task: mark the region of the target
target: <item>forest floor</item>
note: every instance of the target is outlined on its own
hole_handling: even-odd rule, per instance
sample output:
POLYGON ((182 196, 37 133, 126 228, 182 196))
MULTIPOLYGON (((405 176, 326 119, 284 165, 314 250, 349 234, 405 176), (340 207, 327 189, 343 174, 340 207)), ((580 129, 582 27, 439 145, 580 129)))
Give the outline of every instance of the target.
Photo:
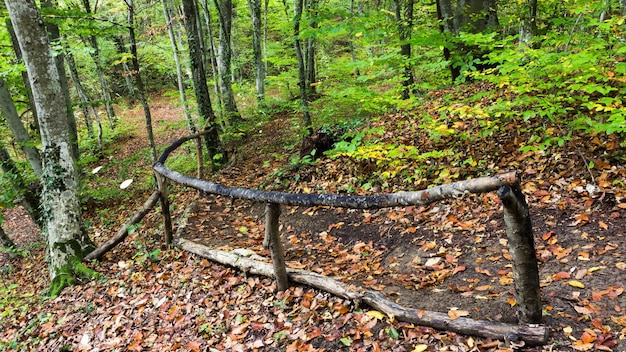
MULTIPOLYGON (((307 351, 361 350, 366 351, 511 351, 503 343, 404 323, 322 291, 298 285, 278 294, 272 279, 249 275, 177 249, 161 249, 162 223, 158 210, 151 212, 129 238, 92 266, 103 278, 66 289, 56 299, 41 299, 48 282, 43 240, 18 209, 5 210, 4 227, 20 248, 28 250, 12 260, 0 252, 2 284, 9 295, 0 299, 2 329, 0 333, 0 350, 57 350, 114 351, 118 350, 307 351)), ((408 207, 366 211, 324 207, 283 207, 280 220, 288 267, 310 270, 377 291, 405 306, 478 319, 514 323, 516 306, 501 205, 496 195, 491 193, 441 202, 425 207, 408 207)), ((528 351, 626 350, 626 297, 623 285, 626 278, 623 243, 626 231, 625 167, 615 159, 615 137, 577 138, 556 153, 518 152, 516 145, 524 137, 514 127, 488 137, 480 145, 460 145, 495 172, 520 170, 531 215, 539 264, 544 321, 551 331, 547 346, 523 348, 528 351), (587 169, 588 160, 594 161, 595 169, 587 169)), ((370 167, 325 157, 312 164, 290 165, 290 155, 298 154, 291 119, 298 116, 276 116, 231 146, 231 162, 210 179, 229 186, 285 190, 302 193, 341 193, 370 167)), ((180 219, 186 207, 196 203, 181 236, 220 249, 247 248, 263 256, 270 256, 261 244, 264 236, 263 204, 212 196, 199 196, 193 191, 173 186, 171 197, 174 220, 180 219)), ((141 155, 147 146, 140 107, 122 113, 125 121, 138 127, 114 145, 112 154, 85 169, 103 166, 98 175, 119 184, 126 179, 149 175, 150 159, 137 159, 129 171, 120 161, 141 155)), ((87 204, 85 215, 96 243, 110 238, 151 193, 148 187, 111 203, 87 204)), ((161 149, 186 133, 180 109, 162 98, 154 97, 151 104, 157 144, 161 149)), ((403 138, 421 149, 437 148, 414 131, 400 129, 401 121, 411 119, 409 113, 394 113, 374 122, 394 138, 403 138)), ((390 184, 352 190, 360 194, 403 190, 403 184, 390 184)))

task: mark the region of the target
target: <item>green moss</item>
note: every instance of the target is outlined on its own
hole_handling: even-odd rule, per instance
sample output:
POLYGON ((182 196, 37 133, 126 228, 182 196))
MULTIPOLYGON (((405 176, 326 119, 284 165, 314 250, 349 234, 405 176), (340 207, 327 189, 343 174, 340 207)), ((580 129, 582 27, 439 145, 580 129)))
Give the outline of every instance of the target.
POLYGON ((59 271, 51 283, 48 291, 48 295, 53 298, 57 296, 65 288, 76 284, 77 282, 76 277, 87 280, 97 279, 99 277, 99 273, 89 268, 82 262, 80 258, 74 256, 70 258, 70 264, 66 265, 59 269, 59 271))

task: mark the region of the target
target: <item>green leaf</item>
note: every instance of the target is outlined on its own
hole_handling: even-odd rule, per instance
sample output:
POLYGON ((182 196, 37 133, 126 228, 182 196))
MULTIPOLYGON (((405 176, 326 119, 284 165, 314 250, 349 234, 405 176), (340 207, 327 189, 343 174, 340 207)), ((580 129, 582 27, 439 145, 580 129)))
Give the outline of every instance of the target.
POLYGON ((344 337, 340 339, 340 340, 345 346, 350 347, 352 343, 352 339, 349 337, 344 337))

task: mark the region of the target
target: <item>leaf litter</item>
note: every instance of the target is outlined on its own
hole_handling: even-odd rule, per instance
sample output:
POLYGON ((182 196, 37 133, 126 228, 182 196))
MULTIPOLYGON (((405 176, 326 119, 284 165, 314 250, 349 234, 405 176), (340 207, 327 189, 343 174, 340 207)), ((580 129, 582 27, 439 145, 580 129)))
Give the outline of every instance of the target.
MULTIPOLYGON (((5 304, 0 343, 32 350, 187 350, 332 351, 336 350, 453 351, 509 351, 501 342, 480 339, 408 324, 318 290, 296 285, 279 294, 272 279, 248 275, 175 249, 160 249, 161 224, 158 213, 152 212, 132 236, 93 266, 104 278, 66 289, 56 300, 36 299, 44 289, 47 275, 42 245, 31 245, 29 255, 18 260, 2 258, 4 287, 16 284, 23 301, 5 304)), ((418 308, 445 312, 450 316, 516 322, 513 281, 499 201, 493 193, 445 201, 426 207, 411 207, 364 211, 323 207, 282 209, 281 228, 288 265, 332 276, 341 280, 380 291, 400 303, 418 308)), ((439 149, 448 144, 474 154, 473 160, 485 160, 492 172, 521 169, 533 221, 540 272, 545 323, 551 328, 551 338, 544 350, 621 350, 626 336, 626 302, 623 285, 626 268, 622 254, 626 206, 623 187, 626 176, 625 168, 606 153, 614 137, 598 136, 592 139, 574 136, 572 142, 596 164, 594 185, 577 152, 564 148, 557 153, 521 152, 508 146, 526 138, 512 127, 468 147, 445 136, 436 143, 419 135, 420 130, 396 128, 384 138, 414 140, 423 148, 439 149)), ((235 162, 215 176, 214 181, 240 187, 280 189, 303 192, 346 192, 346 183, 362 194, 374 191, 361 188, 357 176, 360 166, 349 160, 320 159, 315 165, 301 167, 280 178, 277 173, 289 158, 280 157, 289 128, 287 121, 276 118, 258 133, 239 142, 248 147, 236 149, 235 162)), ((185 230, 186 237, 225 249, 245 248, 267 258, 263 247, 262 205, 213 196, 199 197, 195 193, 173 186, 174 217, 179 217, 186 205, 197 200, 198 205, 185 230)), ((137 199, 121 206, 107 222, 90 216, 94 237, 100 242, 109 237, 143 199, 137 199)), ((122 150, 129 155, 144 147, 140 130, 122 150)), ((398 113, 376 122, 383 126, 403 126, 400 121, 412 118, 398 113)), ((458 168, 446 174, 461 178, 479 176, 474 170, 458 168)), ((407 185, 401 180, 389 178, 383 191, 401 190, 407 185)), ((165 121, 179 119, 180 114, 165 108, 155 114, 165 121)), ((159 145, 168 145, 175 136, 161 135, 159 145)), ((9 229, 20 221, 6 221, 9 229)), ((113 172, 103 167, 98 174, 113 172)), ((425 111, 436 108, 435 100, 425 111)), ((417 180, 410 187, 423 186, 417 180)), ((462 127, 471 129, 471 121, 462 127)))

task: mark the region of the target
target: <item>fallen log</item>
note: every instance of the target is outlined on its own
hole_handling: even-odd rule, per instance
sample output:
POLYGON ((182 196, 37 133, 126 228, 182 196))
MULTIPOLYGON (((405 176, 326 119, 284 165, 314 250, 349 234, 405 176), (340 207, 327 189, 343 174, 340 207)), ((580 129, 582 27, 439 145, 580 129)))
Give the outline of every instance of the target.
POLYGON ((125 239, 128 235, 129 230, 131 226, 141 221, 146 214, 151 210, 160 198, 160 193, 157 189, 152 194, 139 210, 132 216, 114 236, 102 244, 101 246, 94 250, 84 257, 84 260, 100 259, 103 255, 125 239))
MULTIPOLYGON (((342 298, 352 300, 357 304, 362 302, 398 320, 458 333, 506 341, 510 340, 521 341, 528 345, 542 345, 547 343, 549 329, 542 325, 514 325, 498 322, 476 320, 462 317, 454 319, 443 313, 406 308, 387 299, 382 293, 375 291, 344 283, 326 276, 304 270, 287 268, 287 273, 290 280, 322 290, 342 298)), ((181 238, 174 239, 174 244, 182 249, 219 263, 237 268, 247 273, 275 278, 274 268, 270 263, 254 259, 257 255, 252 251, 227 251, 212 249, 206 246, 181 238)))

